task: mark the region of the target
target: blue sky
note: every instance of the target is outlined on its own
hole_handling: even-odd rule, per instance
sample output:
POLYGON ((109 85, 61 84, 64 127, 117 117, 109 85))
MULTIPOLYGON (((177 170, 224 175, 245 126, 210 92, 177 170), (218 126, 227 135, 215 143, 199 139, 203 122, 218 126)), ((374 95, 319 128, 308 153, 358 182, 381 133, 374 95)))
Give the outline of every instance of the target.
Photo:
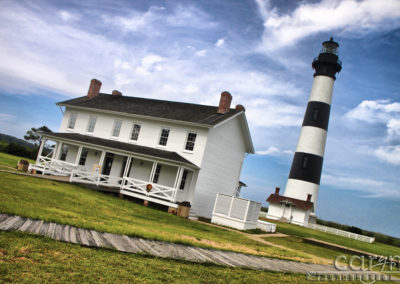
POLYGON ((22 137, 30 127, 44 124, 57 131, 61 120, 61 114, 55 102, 86 94, 90 80, 95 77, 103 82, 102 91, 106 93, 118 88, 124 95, 217 105, 221 91, 228 90, 233 96, 233 104, 244 104, 257 154, 248 156, 243 167, 242 180, 248 184, 242 195, 263 203, 276 186, 285 187, 313 79, 312 60, 319 52, 322 42, 333 36, 340 45, 340 58, 343 62, 343 68, 335 83, 330 121, 317 213, 319 217, 393 235, 400 237, 400 98, 399 66, 400 62, 400 0, 328 1, 268 1, 264 0, 230 1, 9 1, 2 0, 0 14, 0 132, 22 137))

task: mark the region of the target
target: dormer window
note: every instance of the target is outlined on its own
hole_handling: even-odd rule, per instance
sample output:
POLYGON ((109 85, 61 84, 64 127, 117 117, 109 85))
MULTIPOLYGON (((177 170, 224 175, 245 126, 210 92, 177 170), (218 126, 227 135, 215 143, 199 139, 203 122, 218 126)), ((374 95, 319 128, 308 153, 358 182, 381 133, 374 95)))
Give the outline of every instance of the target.
POLYGON ((112 131, 112 135, 110 136, 115 137, 119 137, 120 132, 122 124, 122 120, 118 120, 118 119, 114 121, 113 129, 112 131))
POLYGON ((159 141, 159 145, 166 146, 167 144, 168 139, 170 130, 166 128, 165 128, 163 129, 162 129, 159 141))
POLYGON ((96 116, 92 116, 92 114, 89 118, 89 120, 87 130, 88 133, 93 133, 94 131, 97 119, 97 117, 96 116))
POLYGON ((131 135, 130 139, 134 141, 137 141, 138 139, 141 128, 141 125, 136 123, 134 123, 133 126, 131 135))
POLYGON ((74 129, 77 118, 77 113, 73 113, 73 111, 70 115, 68 125, 68 129, 74 129))
POLYGON ((192 151, 194 150, 195 143, 197 135, 197 134, 193 132, 189 132, 187 136, 186 144, 185 146, 185 150, 192 151))

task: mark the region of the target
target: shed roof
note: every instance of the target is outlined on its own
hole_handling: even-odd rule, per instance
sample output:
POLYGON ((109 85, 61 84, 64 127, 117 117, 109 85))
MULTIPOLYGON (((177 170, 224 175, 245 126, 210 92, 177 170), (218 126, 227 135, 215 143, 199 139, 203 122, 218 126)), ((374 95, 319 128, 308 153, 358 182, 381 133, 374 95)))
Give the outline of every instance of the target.
POLYGON ((301 209, 305 210, 309 210, 314 208, 314 203, 310 201, 306 201, 294 198, 284 196, 277 194, 272 194, 268 197, 267 202, 272 203, 283 203, 290 204, 295 207, 301 209))
POLYGON ((43 136, 48 137, 59 138, 74 141, 95 145, 118 150, 123 151, 130 152, 146 156, 158 158, 175 162, 182 164, 186 164, 192 167, 198 168, 196 165, 186 159, 175 152, 149 147, 133 144, 106 139, 75 133, 47 133, 42 133, 43 136))

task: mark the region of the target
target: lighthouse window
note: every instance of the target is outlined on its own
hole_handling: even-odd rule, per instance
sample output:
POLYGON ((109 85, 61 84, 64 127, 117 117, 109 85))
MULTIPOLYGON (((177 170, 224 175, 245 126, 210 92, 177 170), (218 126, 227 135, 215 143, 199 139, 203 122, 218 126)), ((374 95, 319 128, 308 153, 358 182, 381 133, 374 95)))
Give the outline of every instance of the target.
POLYGON ((305 169, 306 169, 309 157, 310 156, 307 155, 303 156, 302 164, 302 168, 305 169))
POLYGON ((313 121, 317 121, 318 117, 318 108, 315 108, 312 113, 312 119, 313 121))

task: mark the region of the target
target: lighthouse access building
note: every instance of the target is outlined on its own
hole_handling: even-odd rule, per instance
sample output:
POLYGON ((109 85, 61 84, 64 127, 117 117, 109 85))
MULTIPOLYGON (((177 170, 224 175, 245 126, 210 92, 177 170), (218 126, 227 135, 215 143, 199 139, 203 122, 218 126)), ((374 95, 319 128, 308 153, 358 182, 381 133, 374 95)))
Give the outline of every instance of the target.
POLYGON ((315 71, 313 84, 305 114, 297 147, 294 156, 288 180, 285 191, 283 195, 279 195, 279 188, 272 194, 266 200, 270 203, 267 217, 271 219, 281 220, 300 225, 305 225, 315 219, 315 211, 319 188, 325 148, 334 81, 336 79, 335 74, 341 71, 341 62, 338 57, 338 50, 339 44, 331 39, 328 41, 323 42, 323 47, 318 57, 313 60, 312 67, 315 71))

